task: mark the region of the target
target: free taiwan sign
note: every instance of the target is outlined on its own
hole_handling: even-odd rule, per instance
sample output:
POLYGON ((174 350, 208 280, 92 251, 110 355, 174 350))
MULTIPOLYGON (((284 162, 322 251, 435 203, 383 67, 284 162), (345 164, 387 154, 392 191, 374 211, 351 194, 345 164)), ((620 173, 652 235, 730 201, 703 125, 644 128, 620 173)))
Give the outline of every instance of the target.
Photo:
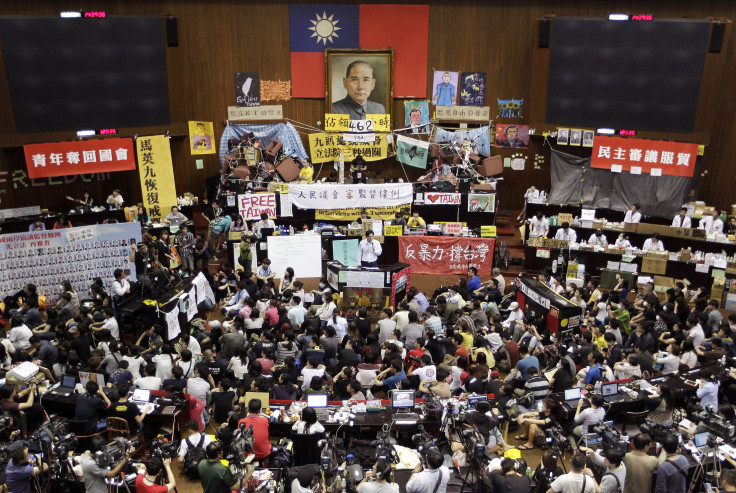
POLYGON ((135 156, 133 149, 133 142, 131 138, 109 138, 81 141, 68 141, 25 145, 24 149, 29 178, 39 178, 132 170, 136 170, 135 156))
POLYGON ((613 172, 621 172, 626 171, 632 174, 650 174, 654 176, 667 175, 689 177, 693 176, 697 155, 698 145, 693 143, 615 137, 595 136, 591 160, 591 168, 609 169, 613 172))

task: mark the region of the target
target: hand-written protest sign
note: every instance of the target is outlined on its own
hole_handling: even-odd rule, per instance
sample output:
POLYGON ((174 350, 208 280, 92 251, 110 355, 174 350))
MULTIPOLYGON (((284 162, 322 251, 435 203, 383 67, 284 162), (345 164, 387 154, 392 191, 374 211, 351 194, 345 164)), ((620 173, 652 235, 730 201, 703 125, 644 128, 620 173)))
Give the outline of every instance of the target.
POLYGON ((486 276, 491 275, 492 265, 492 258, 495 244, 495 240, 491 238, 470 238, 464 237, 456 238, 425 236, 400 236, 399 241, 399 261, 410 264, 412 274, 466 274, 469 267, 477 267, 479 275, 486 276))
POLYGON ((384 207, 401 205, 410 203, 412 199, 412 185, 408 183, 364 184, 343 184, 320 183, 307 185, 301 184, 290 184, 289 194, 295 206, 305 209, 342 209, 350 207, 384 207))
POLYGON ((254 194, 238 195, 238 201, 239 211, 244 220, 259 220, 262 213, 267 213, 269 218, 276 218, 276 199, 274 193, 262 193, 260 194, 254 194))
POLYGON ((391 122, 390 115, 386 114, 370 114, 366 115, 366 120, 349 120, 348 115, 340 114, 325 114, 325 131, 330 132, 391 132, 391 122))
POLYGON ((169 138, 164 135, 155 135, 137 138, 136 143, 141 187, 143 194, 143 202, 152 221, 157 222, 162 220, 171 208, 177 204, 177 200, 169 138))
POLYGON ((352 161, 359 153, 366 161, 373 161, 388 158, 388 146, 385 133, 376 133, 373 141, 364 143, 352 142, 346 142, 341 134, 315 133, 308 135, 311 154, 313 163, 321 163, 339 160, 341 150, 344 150, 344 158, 346 162, 352 161))
POLYGON ((496 226, 494 225, 482 225, 481 228, 481 237, 496 237, 497 235, 496 226))
POLYGON ((403 233, 403 226, 399 225, 390 225, 384 227, 384 236, 401 236, 403 233))
POLYGON ((228 120, 278 120, 283 119, 283 105, 261 105, 263 106, 247 107, 228 106, 228 120))
POLYGON ((473 121, 490 121, 490 107, 486 106, 480 107, 448 106, 437 106, 435 110, 435 115, 437 119, 444 120, 473 121))
POLYGON ((444 225, 445 234, 450 235, 461 235, 463 227, 462 223, 456 222, 449 222, 444 225))

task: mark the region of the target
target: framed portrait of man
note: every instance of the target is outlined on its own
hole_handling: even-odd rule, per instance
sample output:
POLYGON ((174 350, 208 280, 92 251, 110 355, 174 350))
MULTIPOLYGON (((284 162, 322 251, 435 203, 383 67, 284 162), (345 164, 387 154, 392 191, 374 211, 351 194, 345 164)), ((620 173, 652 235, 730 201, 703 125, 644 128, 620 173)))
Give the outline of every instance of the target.
POLYGON ((325 51, 326 63, 326 113, 341 114, 348 114, 351 120, 364 120, 368 114, 385 114, 391 112, 393 97, 393 50, 361 50, 329 49, 325 51))

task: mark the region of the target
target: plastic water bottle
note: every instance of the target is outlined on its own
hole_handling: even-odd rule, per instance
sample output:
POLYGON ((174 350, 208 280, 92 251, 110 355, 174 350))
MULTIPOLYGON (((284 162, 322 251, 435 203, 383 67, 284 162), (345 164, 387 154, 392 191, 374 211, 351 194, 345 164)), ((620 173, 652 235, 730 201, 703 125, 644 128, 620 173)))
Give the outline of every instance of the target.
POLYGON ((268 489, 269 493, 275 493, 275 483, 274 479, 270 479, 269 482, 268 489))

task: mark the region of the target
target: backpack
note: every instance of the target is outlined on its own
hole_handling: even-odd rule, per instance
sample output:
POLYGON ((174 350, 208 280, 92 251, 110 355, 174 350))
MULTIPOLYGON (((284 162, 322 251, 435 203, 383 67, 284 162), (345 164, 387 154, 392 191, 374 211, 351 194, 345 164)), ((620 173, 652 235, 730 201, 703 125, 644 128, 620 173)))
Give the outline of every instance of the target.
POLYGON ((206 458, 206 452, 203 446, 204 441, 204 436, 203 432, 200 436, 200 440, 196 446, 193 445, 189 437, 185 440, 188 446, 186 455, 185 455, 183 467, 183 473, 190 479, 199 479, 200 477, 198 467, 199 463, 206 458))

